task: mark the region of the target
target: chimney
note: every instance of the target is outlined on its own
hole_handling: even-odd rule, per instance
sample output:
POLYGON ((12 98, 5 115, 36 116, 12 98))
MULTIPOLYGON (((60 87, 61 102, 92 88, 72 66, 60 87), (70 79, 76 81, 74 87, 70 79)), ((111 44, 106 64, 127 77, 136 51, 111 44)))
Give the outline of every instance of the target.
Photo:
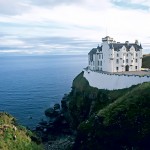
POLYGON ((135 44, 139 45, 139 44, 138 40, 135 40, 135 44))
POLYGON ((126 41, 125 44, 129 45, 129 41, 126 41))

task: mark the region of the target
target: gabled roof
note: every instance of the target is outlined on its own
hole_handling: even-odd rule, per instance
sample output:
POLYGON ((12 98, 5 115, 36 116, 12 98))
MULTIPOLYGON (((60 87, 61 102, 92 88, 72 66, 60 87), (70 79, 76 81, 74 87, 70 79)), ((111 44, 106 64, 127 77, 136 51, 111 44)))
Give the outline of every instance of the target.
POLYGON ((96 54, 98 52, 96 51, 101 52, 102 50, 102 46, 99 46, 98 44, 97 48, 94 48, 87 54, 90 55, 90 60, 93 61, 93 54, 96 54))
POLYGON ((94 48, 87 54, 91 55, 96 54, 97 50, 98 49, 94 48))
POLYGON ((140 51, 138 50, 143 49, 141 45, 142 44, 138 45, 134 43, 127 44, 125 43, 110 43, 109 45, 110 49, 114 49, 116 51, 120 51, 120 50, 124 45, 126 48, 128 52, 132 46, 135 48, 135 51, 140 51))
POLYGON ((102 45, 100 48, 99 44, 97 48, 93 48, 88 54, 91 55, 96 54, 97 50, 99 51, 97 52, 101 52, 102 50, 102 45))
POLYGON ((102 50, 102 46, 99 46, 98 44, 97 48, 100 53, 102 50))
MULTIPOLYGON (((120 50, 124 45, 126 48, 128 52, 132 46, 135 48, 135 51, 140 51, 140 49, 143 49, 141 44, 139 45, 135 43, 110 43, 109 46, 110 49, 114 49, 114 51, 120 51, 120 50)), ((97 54, 95 53, 100 52, 98 53, 102 52, 102 46, 99 46, 98 44, 97 48, 93 48, 88 54, 90 57, 90 61, 93 61, 93 54, 97 54)))

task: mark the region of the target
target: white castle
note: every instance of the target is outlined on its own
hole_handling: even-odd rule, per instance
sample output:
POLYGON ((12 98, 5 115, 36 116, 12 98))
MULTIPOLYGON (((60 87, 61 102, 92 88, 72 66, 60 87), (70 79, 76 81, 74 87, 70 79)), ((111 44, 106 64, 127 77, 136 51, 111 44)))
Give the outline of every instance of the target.
POLYGON ((94 48, 89 52, 88 57, 88 67, 90 70, 97 71, 115 72, 134 71, 139 71, 141 70, 142 62, 142 48, 141 43, 140 45, 136 39, 135 43, 129 43, 127 40, 125 43, 115 42, 112 37, 107 36, 104 38, 102 38, 102 44, 96 48, 94 48))
POLYGON ((146 82, 150 82, 150 71, 146 72, 148 71, 141 70, 142 62, 142 48, 141 43, 140 45, 136 39, 135 43, 130 43, 127 41, 124 43, 115 42, 113 39, 108 36, 104 37, 106 38, 102 38, 102 44, 96 48, 93 48, 88 54, 88 67, 84 69, 83 68, 84 76, 87 80, 88 81, 90 86, 95 87, 99 89, 106 89, 110 90, 127 88, 132 86, 133 85, 142 84, 140 83, 146 82))

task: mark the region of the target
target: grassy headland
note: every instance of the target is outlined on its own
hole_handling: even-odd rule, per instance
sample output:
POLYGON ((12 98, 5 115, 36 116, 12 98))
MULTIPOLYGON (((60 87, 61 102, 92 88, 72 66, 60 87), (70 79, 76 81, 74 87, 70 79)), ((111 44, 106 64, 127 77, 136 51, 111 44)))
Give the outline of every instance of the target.
POLYGON ((150 140, 150 109, 149 111, 150 105, 150 83, 145 83, 130 87, 125 89, 109 91, 110 90, 101 90, 94 88, 90 87, 88 82, 83 76, 83 72, 74 79, 73 84, 72 90, 69 96, 69 112, 72 119, 72 123, 73 127, 77 129, 77 137, 75 142, 74 149, 83 150, 90 150, 94 148, 96 150, 108 150, 112 149, 119 150, 128 150, 132 149, 137 150, 148 150, 150 147, 149 138, 150 140))
POLYGON ((0 116, 0 149, 3 150, 42 150, 43 148, 41 144, 40 145, 40 140, 37 138, 35 134, 34 134, 30 131, 25 128, 25 127, 17 125, 17 123, 14 117, 8 114, 3 112, 3 114, 1 111, 0 116))

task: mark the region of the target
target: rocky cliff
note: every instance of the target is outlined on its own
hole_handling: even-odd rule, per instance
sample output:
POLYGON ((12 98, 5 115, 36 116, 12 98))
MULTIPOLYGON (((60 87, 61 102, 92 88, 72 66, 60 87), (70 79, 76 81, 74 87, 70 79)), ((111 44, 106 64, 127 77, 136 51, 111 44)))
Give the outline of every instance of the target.
POLYGON ((58 104, 54 105, 54 108, 51 108, 45 111, 45 114, 51 119, 44 127, 40 127, 41 132, 47 131, 46 135, 47 141, 49 141, 51 147, 56 147, 60 150, 68 149, 79 150, 108 150, 112 149, 117 150, 150 150, 149 138, 150 139, 150 99, 150 83, 145 83, 130 87, 125 89, 115 90, 100 90, 96 88, 90 87, 88 82, 83 76, 83 72, 82 72, 73 80, 72 89, 70 93, 65 95, 61 102, 61 109, 58 104), (48 138, 49 134, 57 136, 53 142, 48 138), (65 144, 64 146, 63 141, 65 137, 65 144), (60 144, 54 144, 56 143, 62 143, 60 144))
POLYGON ((143 55, 142 63, 142 67, 145 68, 149 68, 150 70, 150 54, 146 54, 148 55, 143 55))
POLYGON ((106 150, 114 149, 117 150, 126 150, 130 149, 139 150, 145 150, 150 148, 149 140, 150 138, 150 109, 149 111, 150 105, 150 83, 145 83, 125 89, 109 91, 110 90, 101 90, 94 88, 90 87, 87 81, 83 76, 83 71, 73 80, 72 90, 68 96, 67 105, 68 109, 67 110, 69 114, 71 122, 71 125, 77 132, 75 143, 73 149, 84 150, 90 150, 94 149, 101 150, 99 149, 106 150))

